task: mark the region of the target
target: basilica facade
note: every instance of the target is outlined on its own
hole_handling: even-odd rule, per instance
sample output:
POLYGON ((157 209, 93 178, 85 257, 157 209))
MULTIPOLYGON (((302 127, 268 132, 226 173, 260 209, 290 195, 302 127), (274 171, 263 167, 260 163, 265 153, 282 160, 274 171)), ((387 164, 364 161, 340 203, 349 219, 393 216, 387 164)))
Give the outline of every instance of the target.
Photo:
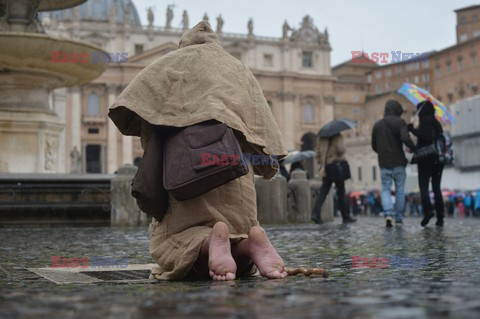
MULTIPOLYGON (((148 25, 142 25, 134 3, 129 0, 94 0, 71 9, 42 14, 41 18, 47 33, 74 39, 89 41, 110 54, 107 70, 96 80, 79 86, 54 91, 51 100, 52 108, 65 120, 65 129, 63 133, 58 172, 93 173, 113 173, 123 164, 133 164, 139 161, 143 154, 138 137, 122 136, 107 116, 108 108, 120 93, 142 69, 155 60, 177 48, 179 40, 184 31, 197 23, 190 23, 187 11, 183 11, 179 18, 175 20, 173 8, 169 6, 165 15, 158 23, 151 9, 146 12, 148 25)), ((283 37, 264 37, 256 34, 253 19, 246 21, 245 33, 227 33, 223 31, 224 20, 219 16, 209 22, 216 31, 225 50, 244 63, 253 73, 262 87, 265 97, 282 132, 288 149, 310 149, 314 147, 316 133, 322 125, 334 118, 334 78, 331 73, 328 31, 319 31, 310 16, 304 17, 297 27, 292 27, 286 22, 278 28, 283 37)), ((210 20, 205 13, 204 20, 210 20)))

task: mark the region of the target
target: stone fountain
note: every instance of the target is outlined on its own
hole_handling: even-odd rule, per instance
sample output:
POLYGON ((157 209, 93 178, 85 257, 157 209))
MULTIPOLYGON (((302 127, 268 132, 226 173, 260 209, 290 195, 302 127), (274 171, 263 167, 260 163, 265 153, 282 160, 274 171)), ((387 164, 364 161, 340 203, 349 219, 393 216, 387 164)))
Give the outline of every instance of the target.
POLYGON ((108 65, 93 63, 89 54, 86 63, 52 63, 52 51, 59 51, 71 58, 73 53, 86 53, 103 50, 87 43, 70 39, 48 36, 38 18, 38 11, 51 11, 73 7, 85 2, 87 0, 0 0, 0 173, 54 173, 59 171, 58 157, 65 155, 60 152, 60 135, 64 128, 64 123, 49 105, 50 92, 55 88, 70 87, 91 81, 101 75, 108 65))

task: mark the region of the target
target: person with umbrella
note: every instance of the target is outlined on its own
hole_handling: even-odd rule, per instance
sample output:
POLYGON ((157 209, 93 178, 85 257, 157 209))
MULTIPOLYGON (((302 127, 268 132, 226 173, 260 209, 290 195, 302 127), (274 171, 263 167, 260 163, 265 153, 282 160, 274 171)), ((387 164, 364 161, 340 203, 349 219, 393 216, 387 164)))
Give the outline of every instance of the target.
POLYGON ((453 152, 450 152, 447 141, 444 136, 442 127, 439 121, 452 124, 455 122, 454 116, 448 112, 447 107, 440 101, 433 96, 429 91, 410 83, 404 83, 397 93, 402 94, 417 107, 420 122, 419 127, 415 129, 412 124, 408 124, 408 130, 418 137, 417 144, 417 150, 413 159, 418 165, 418 172, 419 184, 424 216, 421 222, 421 226, 426 226, 433 214, 431 202, 429 199, 428 184, 431 179, 435 202, 435 207, 437 214, 437 226, 443 226, 444 212, 443 198, 440 186, 444 163, 451 163, 453 160, 453 152), (438 145, 439 137, 443 137, 445 142, 442 148, 445 153, 439 156, 438 149, 432 152, 438 145))
POLYGON ((316 157, 319 168, 319 174, 322 178, 323 182, 313 208, 312 213, 312 220, 318 224, 322 222, 320 216, 321 208, 333 183, 335 183, 338 200, 338 204, 343 218, 343 223, 349 223, 354 222, 357 220, 350 216, 350 212, 346 203, 345 180, 349 178, 350 172, 335 174, 329 173, 334 171, 336 167, 346 167, 340 163, 342 162, 347 164, 344 155, 346 151, 343 137, 340 133, 341 131, 355 127, 357 123, 344 119, 334 120, 328 123, 319 131, 316 148, 316 157))
POLYGON ((376 122, 373 128, 371 141, 373 150, 378 154, 378 160, 381 171, 382 193, 382 203, 386 223, 386 227, 392 227, 393 223, 392 218, 394 210, 394 206, 391 194, 392 183, 395 182, 396 199, 395 220, 400 225, 403 221, 403 214, 405 207, 405 195, 404 191, 406 179, 406 166, 408 162, 403 149, 403 144, 413 151, 415 146, 408 133, 406 122, 401 117, 403 109, 400 103, 395 100, 388 100, 385 105, 384 118, 376 122))
MULTIPOLYGON (((305 172, 304 161, 306 159, 307 159, 315 157, 315 152, 311 150, 308 150, 304 151, 295 151, 289 154, 287 157, 280 161, 280 165, 286 170, 284 165, 291 164, 290 170, 290 174, 288 174, 288 177, 284 175, 287 179, 287 182, 290 178, 290 176, 293 171, 297 169, 304 170, 305 172)), ((307 178, 311 178, 311 177, 307 171, 307 178)))
MULTIPOLYGON (((429 184, 431 179, 432 189, 434 194, 435 208, 437 216, 436 226, 443 226, 444 222, 444 205, 442 193, 440 185, 444 164, 440 162, 438 154, 433 154, 423 157, 419 157, 418 154, 414 156, 418 166, 418 179, 424 215, 420 225, 425 226, 434 215, 429 195, 429 184)), ((433 105, 429 100, 419 103, 417 106, 420 123, 418 128, 414 128, 413 124, 408 124, 408 130, 418 138, 417 143, 417 149, 433 145, 443 131, 441 124, 435 117, 435 110, 433 105)))

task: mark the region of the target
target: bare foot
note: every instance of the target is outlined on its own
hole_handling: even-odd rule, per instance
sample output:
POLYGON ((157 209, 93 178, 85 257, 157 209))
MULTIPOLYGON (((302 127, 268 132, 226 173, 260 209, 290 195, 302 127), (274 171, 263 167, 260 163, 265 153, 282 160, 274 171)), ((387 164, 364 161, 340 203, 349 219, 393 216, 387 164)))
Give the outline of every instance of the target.
POLYGON ((229 230, 227 225, 222 222, 217 222, 214 226, 211 234, 209 238, 209 257, 208 264, 210 277, 214 280, 219 280, 223 281, 228 280, 234 280, 237 267, 231 253, 231 246, 229 238, 229 230))
POLYGON ((284 262, 270 242, 263 228, 254 225, 250 230, 248 239, 249 243, 248 247, 250 256, 257 267, 261 275, 270 279, 279 279, 284 278, 288 275, 284 266, 284 262))

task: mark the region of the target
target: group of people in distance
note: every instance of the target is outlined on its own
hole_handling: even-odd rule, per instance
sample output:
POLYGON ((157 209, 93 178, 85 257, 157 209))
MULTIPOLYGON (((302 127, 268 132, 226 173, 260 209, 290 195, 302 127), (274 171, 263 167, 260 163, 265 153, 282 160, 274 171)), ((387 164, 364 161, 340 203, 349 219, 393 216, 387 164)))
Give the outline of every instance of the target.
MULTIPOLYGON (((405 197, 406 167, 408 163, 404 150, 403 145, 407 147, 409 152, 414 152, 419 148, 433 144, 443 132, 441 124, 435 117, 435 110, 433 104, 429 101, 423 101, 416 106, 419 118, 419 126, 414 128, 413 124, 408 124, 401 117, 404 111, 401 104, 395 100, 390 100, 386 102, 383 119, 376 122, 373 128, 371 143, 373 150, 377 153, 381 174, 382 191, 381 196, 383 210, 387 227, 392 227, 394 219, 397 224, 402 224, 405 207, 405 197), (395 187, 395 204, 394 206, 391 193, 393 183, 395 187), (417 137, 416 146, 412 140, 409 133, 417 137)), ((436 156, 421 158, 413 156, 412 164, 418 164, 418 180, 424 216, 421 222, 421 226, 426 226, 434 215, 435 208, 437 218, 436 226, 444 226, 444 204, 440 185, 444 166, 436 156), (429 186, 431 182, 434 195, 434 208, 430 199, 429 186)), ((328 139, 327 149, 320 149, 321 137, 317 142, 317 159, 320 169, 320 174, 323 178, 323 185, 312 212, 312 220, 320 224, 319 213, 327 192, 332 184, 324 174, 324 166, 340 159, 344 159, 345 149, 342 135, 338 134, 328 139), (325 150, 327 154, 325 163, 319 160, 325 150)), ((344 182, 336 182, 336 186, 338 201, 338 205, 345 223, 356 221, 351 217, 346 200, 344 182)))
MULTIPOLYGON (((399 102, 394 100, 390 100, 386 102, 384 118, 375 124, 372 133, 372 147, 378 155, 379 165, 381 169, 382 193, 382 201, 387 227, 391 227, 393 223, 392 215, 397 223, 402 223, 405 206, 405 198, 406 166, 408 162, 405 156, 403 145, 407 145, 408 151, 413 152, 417 149, 433 144, 443 132, 441 124, 435 117, 435 110, 433 104, 429 101, 423 101, 416 106, 419 118, 419 125, 416 129, 411 123, 407 125, 401 117, 403 109, 399 102), (396 202, 395 213, 390 194, 392 182, 395 182, 396 202), (416 146, 411 139, 409 132, 418 138, 416 146)), ((418 158, 414 156, 412 162, 418 164, 418 180, 424 216, 421 222, 421 226, 426 226, 435 214, 430 199, 429 186, 431 182, 435 200, 436 226, 444 226, 444 206, 441 188, 441 179, 444 166, 435 155, 423 158, 418 158)))

